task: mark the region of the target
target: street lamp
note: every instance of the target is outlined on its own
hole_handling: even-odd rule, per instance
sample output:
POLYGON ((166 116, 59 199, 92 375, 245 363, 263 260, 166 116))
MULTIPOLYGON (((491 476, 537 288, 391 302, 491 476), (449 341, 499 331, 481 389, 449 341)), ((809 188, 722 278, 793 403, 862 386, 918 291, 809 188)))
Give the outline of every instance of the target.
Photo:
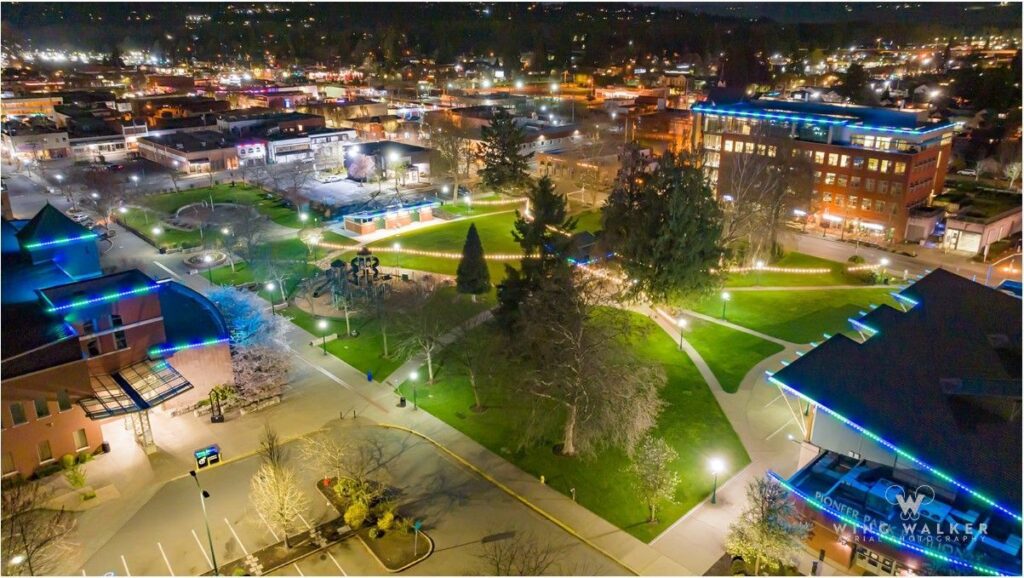
POLYGON ((559 84, 554 82, 550 84, 550 89, 553 94, 559 90, 559 84))
POLYGON ((515 87, 517 90, 521 90, 524 88, 524 84, 522 80, 516 80, 515 83, 515 87))
POLYGON ((299 213, 299 217, 300 221, 304 223, 308 221, 309 217, 308 213, 299 213))
POLYGON ((688 327, 689 321, 685 318, 680 317, 676 322, 679 329, 679 348, 681 352, 683 349, 683 331, 688 327))
POLYGON ((317 326, 322 332, 322 350, 324 355, 327 355, 326 348, 326 338, 327 334, 326 332, 329 326, 328 322, 324 319, 319 319, 317 326))
POLYGON ((209 282, 213 285, 212 274, 212 263, 213 259, 212 255, 207 253, 203 258, 204 265, 206 263, 206 268, 208 275, 209 282))
POLYGON ((709 468, 714 477, 713 490, 710 502, 712 504, 716 504, 717 482, 719 474, 723 473, 725 469, 724 461, 720 458, 716 457, 710 460, 709 464, 709 468))
POLYGON ((268 291, 270 303, 271 305, 272 315, 276 315, 276 311, 275 307, 273 291, 274 291, 276 287, 275 283, 271 282, 266 282, 265 287, 266 291, 268 291))
POLYGON ((207 491, 203 489, 198 480, 197 474, 195 470, 190 470, 190 475, 193 479, 200 493, 200 498, 202 509, 208 540, 213 568, 213 572, 215 576, 219 575, 219 569, 216 560, 214 545, 212 539, 212 535, 209 523, 206 505, 206 501, 211 496, 207 491))
POLYGON ((725 320, 726 318, 726 310, 727 304, 731 298, 731 294, 725 290, 721 295, 722 303, 722 319, 725 320))
POLYGON ((417 395, 417 387, 418 371, 412 371, 409 376, 413 389, 413 398, 414 410, 418 410, 417 395))
POLYGON ((758 260, 755 264, 756 276, 756 281, 757 285, 761 285, 761 271, 765 266, 764 260, 758 260))
POLYGON ((17 554, 12 556, 9 562, 11 566, 17 566, 25 562, 27 558, 24 554, 17 554))
POLYGON ((154 226, 151 230, 154 235, 158 236, 162 234, 162 230, 159 226, 154 226))

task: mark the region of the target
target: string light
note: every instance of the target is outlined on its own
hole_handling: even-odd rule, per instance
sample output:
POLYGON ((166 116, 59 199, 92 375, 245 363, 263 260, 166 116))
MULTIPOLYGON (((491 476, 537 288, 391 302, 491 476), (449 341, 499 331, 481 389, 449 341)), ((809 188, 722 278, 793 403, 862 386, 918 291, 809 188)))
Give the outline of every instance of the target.
POLYGON ((790 392, 798 397, 824 411, 836 419, 877 443, 891 450, 901 457, 910 460, 944 481, 950 483, 967 492, 980 501, 1012 517, 1019 522, 1023 521, 1020 515, 1000 505, 990 498, 962 483, 941 471, 933 467, 899 447, 828 407, 779 380, 773 373, 766 371, 766 376, 769 381, 790 392))
POLYGON ((52 313, 73 309, 78 309, 100 303, 105 303, 118 300, 123 297, 133 296, 148 293, 158 289, 160 285, 151 285, 93 298, 91 299, 78 300, 58 306, 54 305, 47 309, 47 312, 52 313))
POLYGON ((148 353, 150 357, 155 357, 184 350, 209 346, 229 342, 229 338, 225 337, 223 338, 210 338, 202 341, 172 346, 158 347, 151 348, 148 353))
POLYGON ((96 233, 90 232, 75 237, 71 237, 31 243, 25 245, 25 249, 33 249, 51 246, 65 245, 81 241, 94 240, 99 237, 96 233))
POLYGON ((836 511, 792 486, 772 470, 767 473, 788 491, 794 494, 817 510, 821 511, 840 521, 866 533, 874 535, 885 542, 917 552, 931 558, 973 570, 978 573, 996 576, 1004 575, 1009 576, 1016 575, 1016 573, 999 570, 966 561, 906 542, 900 539, 874 529, 836 511))

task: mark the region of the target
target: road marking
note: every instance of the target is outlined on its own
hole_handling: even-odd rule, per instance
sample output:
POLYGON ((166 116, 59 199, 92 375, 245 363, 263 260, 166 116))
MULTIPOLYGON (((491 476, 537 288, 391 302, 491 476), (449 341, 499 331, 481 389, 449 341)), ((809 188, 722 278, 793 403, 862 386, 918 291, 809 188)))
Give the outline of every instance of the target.
POLYGON ((127 576, 132 576, 129 569, 125 558, 124 555, 120 555, 127 576))
POLYGON ((780 399, 782 399, 782 395, 780 394, 781 395, 777 396, 770 401, 766 403, 764 407, 766 408, 770 406, 780 399))
MULTIPOLYGON (((343 576, 348 576, 340 564, 336 559, 329 551, 325 549, 324 551, 333 562, 336 566, 343 576)), ((299 517, 302 521, 307 527, 307 529, 312 530, 312 527, 306 519, 299 513, 299 517)))
POLYGON ((157 542, 157 545, 168 569, 171 576, 176 576, 171 566, 163 548, 160 542, 157 542))
POLYGON ((301 570, 297 564, 298 563, 293 563, 293 566, 296 570, 300 576, 305 576, 305 575, 301 570))
POLYGON ((263 515, 259 510, 255 510, 260 518, 267 527, 273 537, 275 541, 280 541, 276 533, 272 527, 267 521, 263 515))
POLYGON ((298 359, 307 365, 315 369, 336 383, 354 393, 382 412, 389 413, 389 409, 382 406, 372 399, 367 397, 355 389, 347 383, 326 369, 319 365, 311 362, 303 357, 299 352, 283 341, 275 339, 276 342, 288 348, 294 355, 298 359))
POLYGON ((225 516, 224 521, 228 527, 235 539, 240 546, 244 554, 248 557, 249 553, 232 526, 225 516))
POLYGON ((181 279, 181 277, 176 273, 167 267, 160 263, 154 260, 153 263, 157 266, 164 270, 177 279, 181 279))
POLYGON ((781 432, 791 425, 793 424, 787 418, 779 428, 765 438, 766 441, 769 440, 779 433, 781 432))
POLYGON ((82 575, 86 577, 89 576, 86 573, 85 569, 83 567, 82 571, 82 575))
POLYGON ((210 558, 205 551, 199 538, 194 529, 191 530, 193 536, 203 555, 211 569, 211 570, 215 569, 213 564, 210 558))

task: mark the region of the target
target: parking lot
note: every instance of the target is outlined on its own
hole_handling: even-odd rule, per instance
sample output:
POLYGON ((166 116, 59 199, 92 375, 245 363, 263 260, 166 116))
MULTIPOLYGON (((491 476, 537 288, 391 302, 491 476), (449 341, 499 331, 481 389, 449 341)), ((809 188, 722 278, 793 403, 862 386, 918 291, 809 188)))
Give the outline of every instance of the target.
MULTIPOLYGON (((623 574, 623 570, 486 481, 448 460, 433 446, 419 438, 393 430, 349 425, 331 431, 339 439, 371 439, 383 449, 379 479, 399 489, 399 512, 423 523, 423 529, 435 542, 435 551, 429 558, 408 571, 412 574, 445 575, 482 573, 482 538, 521 532, 556 550, 567 571, 579 567, 596 574, 623 574)), ((198 490, 188 474, 163 486, 114 536, 89 559, 80 573, 88 576, 197 575, 213 568, 198 490)), ((259 466, 260 457, 251 457, 201 471, 198 478, 209 493, 208 516, 218 566, 281 540, 249 502, 249 482, 259 466)), ((276 571, 274 575, 378 575, 386 573, 357 539, 352 538, 276 571)), ((289 459, 308 501, 302 524, 314 525, 338 516, 314 486, 321 475, 303 467, 296 443, 288 444, 289 459)))

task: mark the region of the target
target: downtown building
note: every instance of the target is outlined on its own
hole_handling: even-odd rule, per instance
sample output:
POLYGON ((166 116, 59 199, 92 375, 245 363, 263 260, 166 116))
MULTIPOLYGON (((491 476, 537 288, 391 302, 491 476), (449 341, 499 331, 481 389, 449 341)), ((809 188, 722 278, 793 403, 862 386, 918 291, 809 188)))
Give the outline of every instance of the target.
POLYGON ((802 434, 797 472, 787 479, 771 474, 793 494, 799 509, 813 524, 806 546, 845 571, 864 575, 1020 575, 1022 566, 1021 488, 1022 478, 1021 399, 1021 299, 939 269, 892 296, 897 306, 882 305, 850 319, 850 331, 829 337, 768 378, 788 406, 802 434))
POLYGON ((954 124, 928 122, 925 111, 892 109, 765 98, 740 100, 723 99, 706 101, 693 106, 695 148, 703 145, 705 171, 720 198, 728 200, 730 172, 736 159, 742 155, 765 155, 774 157, 780 150, 795 157, 802 155, 813 167, 812 204, 801 212, 807 223, 840 236, 854 234, 879 242, 900 242, 908 238, 920 238, 920 232, 909 230, 908 223, 912 209, 925 206, 931 197, 942 192, 951 154, 954 124))
POLYGON ((174 281, 157 281, 137 270, 106 274, 100 268, 97 235, 73 221, 49 204, 29 220, 2 220, 2 310, 4 325, 0 363, 0 422, 2 426, 2 477, 44 476, 58 470, 62 456, 118 450, 104 443, 104 424, 120 427, 120 419, 147 453, 155 449, 148 413, 171 406, 188 407, 209 395, 211 387, 234 384, 226 324, 216 307, 200 294, 174 281))

